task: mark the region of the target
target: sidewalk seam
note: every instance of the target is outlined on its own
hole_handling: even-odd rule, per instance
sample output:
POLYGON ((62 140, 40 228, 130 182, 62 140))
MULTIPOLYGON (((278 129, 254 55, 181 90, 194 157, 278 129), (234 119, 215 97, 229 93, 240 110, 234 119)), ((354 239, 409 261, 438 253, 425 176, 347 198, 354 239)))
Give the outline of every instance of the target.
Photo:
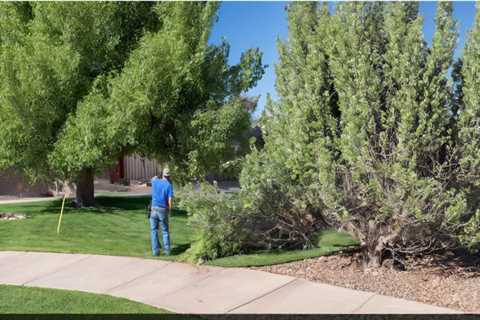
POLYGON ((177 293, 182 290, 191 286, 199 283, 219 273, 224 270, 217 270, 219 271, 214 271, 202 277, 196 281, 189 283, 188 283, 181 287, 173 290, 173 291, 165 293, 163 296, 164 297, 170 296, 177 293))
POLYGON ((125 282, 112 287, 107 289, 105 292, 106 293, 110 293, 114 290, 126 285, 130 284, 135 281, 143 277, 148 276, 154 273, 163 269, 172 264, 172 262, 169 262, 159 268, 146 273, 138 276, 132 279, 125 282))
MULTIPOLYGON (((40 279, 44 277, 46 277, 55 273, 74 264, 85 260, 91 257, 91 255, 87 255, 86 257, 79 259, 62 266, 44 274, 36 277, 21 284, 23 286, 25 286, 27 284, 40 279)), ((26 252, 29 253, 31 252, 26 252)))
POLYGON ((285 287, 298 280, 299 279, 295 278, 282 285, 267 292, 250 300, 246 302, 236 306, 226 311, 225 312, 225 313, 229 313, 233 311, 249 304, 255 301, 263 298, 285 287))
POLYGON ((374 293, 369 297, 362 303, 357 307, 352 310, 351 313, 352 314, 356 313, 359 310, 364 306, 376 296, 378 295, 375 293, 374 293))

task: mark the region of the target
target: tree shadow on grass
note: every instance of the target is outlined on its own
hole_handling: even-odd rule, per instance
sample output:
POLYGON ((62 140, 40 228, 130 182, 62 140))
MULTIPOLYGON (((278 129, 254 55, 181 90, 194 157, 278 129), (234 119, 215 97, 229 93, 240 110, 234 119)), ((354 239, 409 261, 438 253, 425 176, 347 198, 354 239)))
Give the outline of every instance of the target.
MULTIPOLYGON (((74 201, 70 198, 65 201, 64 214, 80 214, 84 213, 95 214, 113 214, 132 213, 147 216, 147 206, 150 202, 150 196, 144 196, 122 197, 118 196, 112 197, 104 196, 100 196, 95 198, 96 202, 96 207, 76 208, 74 205, 74 201)), ((37 204, 33 203, 27 206, 22 205, 18 210, 9 210, 13 212, 19 212, 23 210, 28 213, 30 212, 55 214, 60 213, 62 200, 55 200, 47 203, 37 204)), ((188 217, 188 212, 182 209, 174 208, 170 214, 173 217, 188 217)))
MULTIPOLYGON (((119 211, 139 211, 146 212, 146 207, 149 202, 149 197, 145 196, 131 197, 116 197, 100 196, 95 198, 96 205, 94 207, 76 208, 75 206, 74 199, 70 198, 65 201, 65 212, 78 213, 86 212, 93 213, 119 213, 119 211)), ((62 199, 57 201, 53 201, 44 207, 40 212, 60 211, 62 202, 62 199)))
POLYGON ((183 253, 189 249, 191 245, 190 243, 185 243, 187 244, 174 245, 171 249, 171 255, 179 255, 183 253))
MULTIPOLYGON (((99 196, 95 198, 96 203, 96 207, 78 208, 74 207, 74 200, 71 198, 66 198, 64 210, 69 211, 79 210, 77 211, 104 212, 109 212, 115 210, 131 211, 138 210, 142 210, 145 212, 147 206, 150 200, 150 196, 137 196, 125 197, 117 196, 113 197, 103 196, 99 196)), ((40 213, 48 213, 54 211, 60 211, 62 203, 62 199, 56 199, 43 202, 22 203, 16 204, 9 204, 4 206, 13 207, 19 210, 31 211, 32 212, 36 211, 40 213)))
POLYGON ((114 197, 100 196, 95 199, 99 207, 112 208, 124 210, 128 211, 133 210, 145 210, 150 200, 150 196, 144 196, 122 197, 114 197))
MULTIPOLYGON (((150 202, 151 198, 150 196, 119 197, 112 197, 102 196, 96 198, 99 210, 109 212, 114 210, 133 211, 140 211, 141 213, 146 215, 147 211, 147 207, 150 202)), ((182 209, 174 208, 169 215, 174 216, 187 216, 188 212, 182 209)), ((90 209, 95 210, 95 207, 90 209)))
POLYGON ((188 216, 188 212, 187 211, 182 209, 174 208, 171 212, 170 214, 171 216, 186 217, 188 216))

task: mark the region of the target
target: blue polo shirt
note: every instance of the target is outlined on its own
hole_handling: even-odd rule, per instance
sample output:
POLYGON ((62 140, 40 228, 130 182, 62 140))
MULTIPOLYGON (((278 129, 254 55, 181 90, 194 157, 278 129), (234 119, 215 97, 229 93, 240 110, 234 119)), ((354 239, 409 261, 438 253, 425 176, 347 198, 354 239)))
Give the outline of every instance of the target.
POLYGON ((165 179, 153 178, 151 182, 152 182, 152 207, 168 208, 168 199, 173 197, 173 188, 170 182, 165 179))

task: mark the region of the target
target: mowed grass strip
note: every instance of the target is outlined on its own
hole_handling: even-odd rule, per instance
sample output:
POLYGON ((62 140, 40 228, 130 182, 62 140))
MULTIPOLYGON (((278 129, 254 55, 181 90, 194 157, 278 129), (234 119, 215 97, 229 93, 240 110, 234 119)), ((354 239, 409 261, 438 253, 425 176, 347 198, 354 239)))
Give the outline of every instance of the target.
POLYGON ((151 306, 132 301, 127 299, 114 297, 106 295, 64 290, 5 285, 0 285, 0 314, 6 314, 10 313, 21 314, 43 314, 47 313, 76 314, 111 314, 166 313, 170 312, 151 306))
POLYGON ((317 247, 303 250, 281 251, 266 251, 228 257, 222 258, 207 262, 207 264, 225 267, 249 267, 266 266, 285 263, 307 259, 326 255, 333 254, 346 248, 358 245, 358 242, 351 237, 348 233, 340 232, 333 230, 320 231, 317 235, 316 244, 317 247))

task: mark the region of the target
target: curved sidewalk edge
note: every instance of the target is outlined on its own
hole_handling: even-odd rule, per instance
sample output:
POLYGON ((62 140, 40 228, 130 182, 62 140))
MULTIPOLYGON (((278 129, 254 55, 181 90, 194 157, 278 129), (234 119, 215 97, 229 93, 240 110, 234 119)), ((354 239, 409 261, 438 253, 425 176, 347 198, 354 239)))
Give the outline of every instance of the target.
POLYGON ((98 255, 0 251, 0 284, 7 284, 73 290, 105 294, 129 299, 179 313, 286 313, 317 314, 324 313, 333 314, 372 313, 409 314, 459 313, 458 311, 390 297, 328 285, 260 271, 238 268, 228 268, 197 266, 188 264, 130 257, 106 256, 98 255))

